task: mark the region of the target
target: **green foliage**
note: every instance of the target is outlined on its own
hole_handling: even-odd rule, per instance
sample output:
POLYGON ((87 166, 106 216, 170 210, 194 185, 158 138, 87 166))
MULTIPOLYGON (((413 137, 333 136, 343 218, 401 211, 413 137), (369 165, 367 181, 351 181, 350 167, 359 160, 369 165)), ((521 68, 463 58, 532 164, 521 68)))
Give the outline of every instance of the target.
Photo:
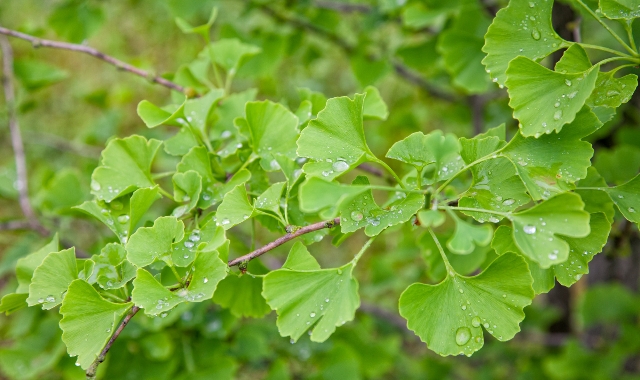
MULTIPOLYGON (((149 6, 158 14, 174 12, 169 19, 187 36, 165 42, 183 65, 162 77, 185 89, 160 98, 126 89, 89 93, 84 86, 77 98, 102 110, 129 109, 137 103, 137 119, 123 112, 117 124, 129 128, 115 131, 94 120, 70 146, 104 146, 98 161, 60 163, 51 155, 29 150, 29 160, 57 162, 41 169, 29 168, 36 213, 46 219, 46 229, 61 233, 45 244, 30 235, 12 242, 0 261, 0 274, 16 273, 3 282, 0 312, 14 315, 0 322, 0 334, 8 342, 0 350, 0 369, 11 378, 36 378, 54 370, 53 379, 82 377, 59 343, 84 371, 98 368, 97 378, 235 378, 239 373, 248 378, 507 378, 511 375, 485 368, 470 376, 452 363, 474 366, 504 357, 508 365, 519 365, 512 352, 528 357, 522 378, 588 378, 591 353, 572 340, 553 357, 542 357, 541 349, 515 348, 536 332, 546 331, 555 314, 533 298, 551 291, 557 283, 568 288, 581 280, 598 254, 626 256, 640 220, 638 113, 633 104, 640 56, 635 43, 640 15, 631 0, 602 0, 591 9, 578 0, 566 6, 596 19, 583 25, 585 43, 565 40, 552 28, 553 0, 512 0, 492 18, 484 1, 428 1, 332 4, 368 14, 351 16, 305 2, 220 4, 221 10, 196 1, 155 4, 133 1, 127 7, 149 6), (427 356, 393 328, 406 324, 389 310, 397 310, 410 330, 439 356, 477 355, 465 360, 427 356), (501 342, 513 339, 521 329, 526 331, 516 345, 484 343, 489 334, 501 342), (400 76, 431 95, 418 94, 395 81, 400 76), (357 20, 359 34, 345 36, 348 16, 357 20), (293 30, 270 24, 271 19, 291 24, 293 30), (592 32, 600 26, 613 40, 592 32), (131 327, 115 331, 131 318, 131 327), (608 44, 621 43, 624 53, 608 44)), ((597 375, 609 379, 622 373, 623 357, 638 348, 637 296, 615 287, 587 291, 578 286, 578 329, 623 321, 621 337, 603 352, 612 362, 597 375), (616 299, 610 311, 606 306, 608 290, 616 299)), ((90 37, 106 19, 103 5, 73 0, 54 5, 48 24, 62 38, 78 43, 90 37)), ((38 94, 70 76, 39 58, 16 60, 15 71, 24 91, 18 99, 20 116, 33 123, 38 94)), ((0 169, 0 196, 17 205, 14 178, 11 165, 0 169)))

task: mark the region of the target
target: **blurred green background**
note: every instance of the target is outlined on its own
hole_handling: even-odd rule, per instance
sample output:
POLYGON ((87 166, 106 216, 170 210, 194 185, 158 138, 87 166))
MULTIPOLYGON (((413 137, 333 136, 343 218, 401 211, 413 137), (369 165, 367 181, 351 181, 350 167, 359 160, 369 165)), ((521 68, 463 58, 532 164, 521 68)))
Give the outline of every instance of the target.
MULTIPOLYGON (((259 98, 282 102, 295 110, 302 99, 352 95, 370 85, 377 87, 391 111, 387 121, 366 121, 367 139, 374 153, 383 155, 394 142, 416 131, 428 132, 437 129, 469 137, 502 123, 516 133, 506 91, 492 84, 481 65, 483 36, 494 14, 507 2, 474 0, 426 1, 377 0, 352 2, 324 1, 84 0, 1 0, 0 25, 44 38, 87 44, 142 69, 185 83, 179 72, 197 58, 205 43, 198 35, 184 35, 174 22, 177 16, 196 26, 206 22, 214 5, 219 11, 211 39, 235 38, 263 49, 243 65, 232 85, 233 93, 257 87, 259 98), (477 25, 456 25, 460 5, 478 1, 477 25)), ((415 280, 436 282, 440 275, 421 258, 429 250, 412 234, 400 229, 380 239, 357 274, 363 304, 355 321, 344 326, 322 345, 303 339, 293 345, 278 334, 273 313, 262 319, 240 318, 212 303, 182 305, 166 319, 137 316, 116 343, 101 371, 105 379, 490 379, 640 379, 640 240, 637 227, 622 220, 616 221, 609 243, 590 265, 591 273, 569 290, 558 285, 548 294, 537 297, 527 310, 521 333, 507 344, 486 336, 486 346, 472 357, 438 357, 410 332, 396 311, 399 293, 415 280)), ((139 134, 149 137, 168 137, 167 129, 146 129, 136 113, 136 106, 143 98, 164 105, 180 95, 82 54, 52 49, 34 49, 29 43, 12 38, 18 87, 19 117, 26 148, 32 202, 48 228, 59 231, 62 240, 95 254, 105 242, 103 227, 69 208, 89 198, 90 173, 97 166, 102 148, 110 138, 139 134)), ((0 320, 0 376, 11 379, 81 379, 85 374, 72 363, 60 339, 59 314, 28 307, 0 320)), ((640 166, 640 97, 638 93, 591 139, 595 149, 594 165, 610 184, 623 183, 638 173, 640 166)), ((30 231, 0 231, 0 295, 15 289, 13 271, 16 260, 43 245, 47 240, 30 231)), ((21 219, 14 182, 15 169, 4 105, 0 115, 0 221, 21 219)), ((569 0, 554 5, 554 26, 565 39, 575 39, 578 25, 584 39, 609 47, 612 37, 575 9, 569 0)), ((337 248, 323 240, 318 260, 329 265, 358 250, 358 241, 349 241, 337 248)), ((251 265, 273 267, 284 259, 289 244, 251 265)), ((248 252, 248 236, 238 230, 232 251, 235 255, 248 252)), ((258 244, 271 241, 277 234, 259 229, 258 244)), ((165 154, 158 164, 158 171, 175 163, 165 154)), ((491 254, 478 252, 478 266, 491 254)), ((155 210, 156 216, 166 212, 167 204, 155 210)), ((636 19, 635 30, 640 39, 640 28, 636 19)))

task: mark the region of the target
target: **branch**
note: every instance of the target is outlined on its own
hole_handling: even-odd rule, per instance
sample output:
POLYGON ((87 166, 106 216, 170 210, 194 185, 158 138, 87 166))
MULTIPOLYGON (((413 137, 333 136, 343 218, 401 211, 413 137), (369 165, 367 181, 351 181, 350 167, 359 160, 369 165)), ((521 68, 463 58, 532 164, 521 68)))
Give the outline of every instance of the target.
POLYGON ((7 231, 24 230, 28 230, 32 229, 31 223, 29 221, 25 220, 16 220, 12 221, 0 222, 0 231, 7 231))
MULTIPOLYGON (((254 4, 261 10, 275 19, 281 22, 290 24, 299 29, 304 29, 309 31, 329 40, 339 46, 345 53, 350 54, 357 50, 350 43, 333 33, 315 25, 305 20, 284 15, 265 4, 254 4)), ((392 60, 392 65, 397 75, 409 83, 418 87, 432 96, 444 100, 453 102, 457 100, 456 97, 437 88, 429 83, 422 77, 397 60, 392 60)))
POLYGON ((373 8, 368 5, 364 4, 355 4, 338 2, 328 1, 316 1, 312 4, 317 8, 334 10, 335 11, 345 13, 352 13, 356 12, 361 13, 367 13, 372 12, 373 8))
POLYGON ((73 51, 87 54, 117 67, 118 69, 126 71, 144 78, 173 90, 184 93, 185 88, 180 85, 159 76, 155 76, 149 72, 143 70, 105 54, 93 48, 88 46, 42 39, 26 34, 9 29, 0 26, 0 34, 18 38, 31 42, 34 48, 43 47, 73 51))
POLYGON ((122 321, 103 349, 98 356, 91 366, 87 369, 86 374, 87 379, 95 379, 97 368, 105 359, 106 355, 115 341, 129 322, 141 308, 133 306, 129 313, 122 321))
POLYGON ((332 228, 340 223, 340 218, 336 218, 330 221, 325 221, 316 223, 302 227, 281 237, 266 245, 247 254, 227 262, 229 266, 235 266, 249 261, 256 258, 269 251, 299 236, 312 232, 326 228, 332 228))
POLYGON ((0 37, 0 48, 3 58, 3 72, 2 83, 4 91, 10 130, 11 142, 14 153, 17 174, 16 185, 19 196, 19 203, 22 211, 29 223, 30 227, 38 232, 42 235, 47 235, 48 231, 43 227, 37 219, 34 211, 29 200, 28 191, 28 179, 24 146, 17 117, 14 83, 13 58, 13 49, 5 36, 0 37))

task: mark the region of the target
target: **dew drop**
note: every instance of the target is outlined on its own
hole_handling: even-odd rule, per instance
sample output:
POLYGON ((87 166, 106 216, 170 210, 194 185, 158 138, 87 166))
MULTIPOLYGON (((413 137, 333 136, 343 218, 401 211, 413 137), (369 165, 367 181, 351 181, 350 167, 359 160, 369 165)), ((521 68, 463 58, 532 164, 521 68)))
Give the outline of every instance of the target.
POLYGON ((533 28, 531 32, 531 36, 532 36, 534 40, 540 40, 541 36, 540 32, 539 31, 537 28, 533 28))
POLYGON ((630 213, 635 213, 636 211, 633 207, 629 207, 628 210, 630 213))
POLYGON ((313 312, 311 314, 310 312, 310 317, 313 318, 317 315, 315 314, 317 313, 313 312))
POLYGON ((471 337, 471 333, 468 327, 461 327, 456 331, 455 340, 456 340, 456 344, 460 346, 464 345, 469 341, 471 337))
POLYGON ((352 211, 350 215, 352 220, 356 221, 357 222, 361 221, 363 219, 363 215, 361 212, 357 211, 352 211))
POLYGON ((186 248, 190 248, 194 247, 195 244, 191 241, 186 241, 185 240, 184 245, 186 248))
POLYGON ((118 222, 122 224, 124 224, 128 222, 130 218, 129 215, 128 215, 124 214, 126 215, 121 215, 117 217, 118 222))
POLYGON ((523 231, 527 234, 534 234, 536 231, 536 227, 532 225, 526 225, 523 227, 523 231))
POLYGON ((554 120, 558 120, 562 117, 563 113, 561 110, 559 110, 555 112, 553 116, 554 120))
POLYGON ((91 189, 94 191, 99 191, 101 190, 101 186, 98 182, 92 181, 91 184, 91 189))
POLYGON ((569 99, 573 99, 577 94, 579 92, 575 91, 574 92, 567 94, 567 96, 569 99))
POLYGON ((208 281, 208 278, 205 277, 203 280, 203 283, 206 283, 204 284, 208 283, 209 279, 208 281))
POLYGON ((571 80, 567 79, 565 79, 565 84, 570 87, 571 85, 572 87, 572 83, 571 80))
POLYGON ((515 201, 514 199, 507 199, 503 201, 503 205, 508 206, 512 205, 516 202, 515 201))
POLYGON ((611 90, 606 93, 606 94, 608 97, 612 97, 620 95, 619 91, 611 90))
POLYGON ((479 317, 477 316, 476 316, 472 319, 471 323, 473 327, 479 327, 481 325, 481 321, 479 317))
POLYGON ((347 171, 345 170, 349 169, 349 164, 348 164, 344 161, 335 161, 332 166, 335 171, 340 172, 347 171))
POLYGON ((226 218, 225 218, 221 220, 221 225, 228 225, 230 222, 230 220, 226 218))
POLYGON ((560 106, 560 102, 556 102, 554 105, 555 108, 558 108, 560 106))

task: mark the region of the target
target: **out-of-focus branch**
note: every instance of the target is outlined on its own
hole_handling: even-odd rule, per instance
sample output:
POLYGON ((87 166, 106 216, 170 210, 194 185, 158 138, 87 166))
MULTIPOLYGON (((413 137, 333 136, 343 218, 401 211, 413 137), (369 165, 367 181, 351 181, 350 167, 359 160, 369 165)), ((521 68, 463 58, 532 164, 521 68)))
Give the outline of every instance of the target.
POLYGON ((24 147, 17 116, 14 84, 13 57, 13 51, 11 46, 6 37, 0 36, 0 50, 2 51, 3 63, 3 75, 2 80, 8 117, 11 142, 14 153, 17 174, 16 185, 19 197, 19 203, 23 213, 32 229, 38 232, 42 235, 46 235, 49 233, 39 222, 31 205, 28 194, 28 180, 24 147))
POLYGON ((44 47, 73 51, 87 54, 117 67, 118 69, 126 71, 149 80, 152 82, 179 92, 184 92, 186 89, 182 86, 159 76, 154 75, 147 71, 141 69, 105 54, 93 48, 88 46, 63 42, 42 39, 23 33, 2 27, 0 27, 0 34, 18 38, 31 42, 35 48, 44 47))
POLYGON ((345 13, 356 13, 354 12, 363 13, 367 13, 372 12, 373 8, 365 4, 355 4, 338 2, 330 1, 316 1, 312 4, 318 8, 334 10, 335 11, 345 13))

